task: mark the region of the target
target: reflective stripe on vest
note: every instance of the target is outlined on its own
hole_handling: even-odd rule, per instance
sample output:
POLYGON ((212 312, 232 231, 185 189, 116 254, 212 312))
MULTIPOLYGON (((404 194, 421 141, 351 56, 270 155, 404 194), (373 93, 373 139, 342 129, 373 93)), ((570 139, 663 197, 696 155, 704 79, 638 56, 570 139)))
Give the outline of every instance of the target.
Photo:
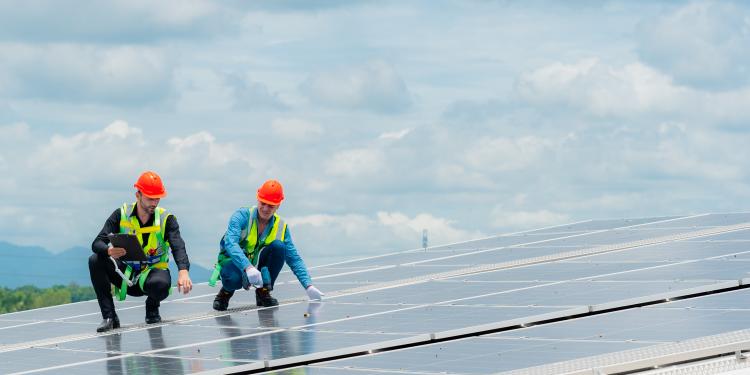
MULTIPOLYGON (((143 248, 145 254, 148 258, 147 264, 151 267, 162 269, 168 269, 169 253, 169 244, 164 237, 164 232, 166 228, 166 221, 170 215, 164 208, 157 207, 154 212, 154 225, 141 228, 137 216, 134 212, 135 207, 135 203, 129 204, 125 203, 121 208, 120 233, 134 234, 143 248), (143 239, 144 232, 149 234, 147 243, 144 246, 143 239)), ((124 262, 127 263, 140 263, 138 262, 124 262)))

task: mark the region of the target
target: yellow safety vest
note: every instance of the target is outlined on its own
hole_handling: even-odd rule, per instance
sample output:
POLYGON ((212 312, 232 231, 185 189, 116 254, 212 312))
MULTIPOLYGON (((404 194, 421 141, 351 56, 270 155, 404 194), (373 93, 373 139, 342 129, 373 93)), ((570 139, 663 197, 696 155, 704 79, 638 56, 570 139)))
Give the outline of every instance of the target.
MULTIPOLYGON (((146 227, 141 227, 137 217, 134 213, 135 206, 135 202, 131 204, 124 203, 120 210, 121 214, 120 223, 120 233, 132 234, 136 236, 148 260, 142 269, 140 262, 123 261, 126 265, 124 277, 120 286, 115 286, 114 293, 118 300, 122 301, 126 299, 126 293, 128 286, 128 281, 132 275, 138 279, 137 282, 143 291, 145 281, 151 269, 155 268, 160 269, 168 269, 169 253, 170 246, 164 237, 164 232, 166 228, 166 221, 170 215, 164 208, 159 207, 155 208, 153 225, 146 227), (143 242, 143 233, 149 233, 149 238, 145 246, 143 242), (133 275, 133 268, 137 270, 133 275)), ((169 291, 171 294, 171 286, 169 291)))
MULTIPOLYGON (((170 245, 164 237, 164 233, 166 228, 166 221, 170 215, 164 208, 159 207, 155 208, 153 225, 145 227, 141 227, 137 217, 134 213, 135 203, 129 204, 125 203, 121 208, 120 233, 134 234, 143 248, 145 254, 148 259, 147 263, 149 267, 161 269, 167 269, 168 267, 170 245), (144 246, 143 239, 143 233, 149 233, 149 237, 147 242, 144 246)), ((131 263, 126 261, 125 263, 131 263)))
POLYGON ((280 218, 278 214, 274 214, 274 224, 262 244, 258 244, 258 225, 257 220, 253 220, 253 217, 258 208, 254 206, 250 210, 250 218, 251 222, 249 225, 250 228, 246 228, 241 231, 239 246, 244 250, 245 254, 253 265, 256 266, 258 261, 257 256, 258 250, 264 246, 270 245, 275 240, 284 241, 287 226, 284 220, 280 218))

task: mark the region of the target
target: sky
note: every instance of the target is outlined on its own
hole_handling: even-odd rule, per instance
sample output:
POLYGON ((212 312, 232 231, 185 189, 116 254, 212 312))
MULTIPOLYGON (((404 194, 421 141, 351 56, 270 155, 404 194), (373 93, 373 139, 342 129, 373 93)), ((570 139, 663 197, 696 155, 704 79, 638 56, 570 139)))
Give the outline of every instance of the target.
POLYGON ((176 215, 192 262, 211 267, 230 215, 238 208, 255 204, 255 192, 265 179, 281 180, 287 197, 279 209, 305 262, 313 265, 422 247, 422 229, 427 229, 430 246, 585 220, 746 211, 750 208, 750 7, 746 2, 610 1, 268 1, 264 2, 183 0, 163 1, 130 0, 61 2, 50 0, 2 0, 0 10, 0 241, 44 247, 53 252, 89 245, 115 207, 134 200, 133 184, 142 171, 153 170, 163 177, 169 194, 160 204, 176 215))

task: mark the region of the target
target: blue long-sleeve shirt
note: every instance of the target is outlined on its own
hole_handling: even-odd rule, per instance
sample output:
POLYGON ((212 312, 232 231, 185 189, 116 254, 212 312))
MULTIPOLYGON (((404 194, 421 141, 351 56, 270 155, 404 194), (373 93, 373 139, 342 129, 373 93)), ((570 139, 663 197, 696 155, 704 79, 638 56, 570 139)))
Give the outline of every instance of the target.
MULTIPOLYGON (((229 221, 227 230, 221 241, 220 246, 231 259, 232 262, 241 270, 245 270, 251 263, 240 246, 241 234, 242 230, 246 228, 249 233, 251 223, 258 220, 257 209, 250 218, 251 209, 247 207, 242 207, 234 212, 229 221)), ((304 262, 293 243, 288 225, 284 237, 284 243, 286 247, 285 257, 285 261, 300 282, 303 288, 307 289, 312 283, 304 262)), ((263 243, 274 225, 276 218, 273 216, 264 230, 259 236, 258 243, 263 243)))

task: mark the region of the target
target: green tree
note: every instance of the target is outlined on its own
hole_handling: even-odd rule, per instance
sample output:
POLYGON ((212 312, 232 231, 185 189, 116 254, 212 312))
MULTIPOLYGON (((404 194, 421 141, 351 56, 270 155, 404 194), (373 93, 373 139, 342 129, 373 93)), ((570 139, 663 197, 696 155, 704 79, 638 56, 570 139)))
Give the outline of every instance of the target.
POLYGON ((42 289, 32 286, 24 286, 14 289, 0 287, 0 314, 63 304, 88 300, 96 298, 92 286, 83 287, 75 284, 71 284, 67 286, 61 285, 56 285, 46 289, 42 289))

